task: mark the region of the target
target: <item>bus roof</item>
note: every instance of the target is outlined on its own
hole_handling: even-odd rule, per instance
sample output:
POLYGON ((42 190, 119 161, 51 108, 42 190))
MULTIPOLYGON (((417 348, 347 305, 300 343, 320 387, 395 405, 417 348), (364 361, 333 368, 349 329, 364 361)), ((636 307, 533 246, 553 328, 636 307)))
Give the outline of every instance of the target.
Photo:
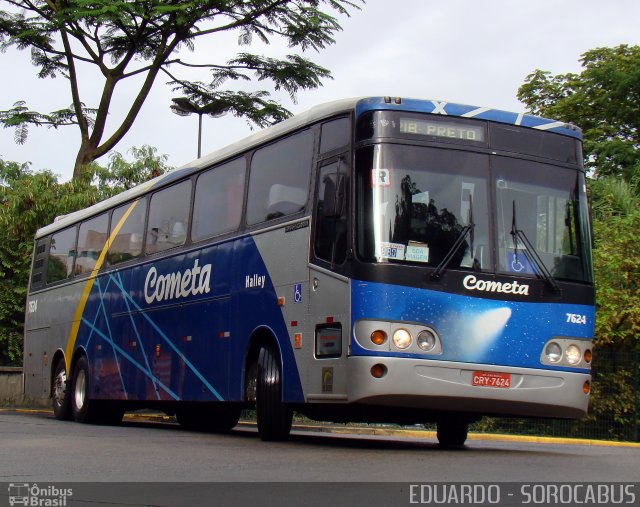
POLYGON ((41 237, 131 200, 138 198, 153 189, 165 185, 245 152, 297 129, 337 114, 349 112, 355 110, 357 116, 369 110, 394 110, 420 112, 491 121, 536 129, 582 139, 582 135, 580 129, 571 124, 520 113, 509 112, 495 109, 431 100, 407 99, 395 97, 372 97, 343 99, 315 106, 282 122, 267 128, 155 178, 85 209, 59 217, 52 223, 38 230, 35 238, 41 237))

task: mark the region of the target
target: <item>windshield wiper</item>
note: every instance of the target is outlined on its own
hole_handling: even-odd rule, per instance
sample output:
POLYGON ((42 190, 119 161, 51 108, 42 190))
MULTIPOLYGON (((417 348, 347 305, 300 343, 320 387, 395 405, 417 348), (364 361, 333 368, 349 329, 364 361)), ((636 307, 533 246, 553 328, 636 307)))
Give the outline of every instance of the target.
POLYGON ((470 251, 473 252, 474 246, 474 232, 475 224, 473 220, 473 207, 471 194, 469 197, 469 213, 468 224, 463 228, 455 242, 441 262, 431 274, 431 279, 436 279, 440 277, 468 235, 470 238, 470 251))
POLYGON ((557 282, 548 269, 542 260, 534 247, 524 232, 517 227, 516 203, 514 199, 513 203, 511 237, 512 235, 514 246, 514 263, 518 263, 518 240, 522 241, 525 246, 524 252, 525 256, 534 267, 538 273, 556 292, 560 293, 561 289, 557 282))

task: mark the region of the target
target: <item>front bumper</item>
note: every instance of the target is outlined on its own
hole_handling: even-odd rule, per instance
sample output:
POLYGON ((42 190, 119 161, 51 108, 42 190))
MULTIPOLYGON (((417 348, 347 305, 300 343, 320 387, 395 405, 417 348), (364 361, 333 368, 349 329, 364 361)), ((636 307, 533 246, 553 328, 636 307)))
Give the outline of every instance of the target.
POLYGON ((348 360, 348 402, 370 405, 471 413, 482 415, 549 417, 566 418, 580 418, 587 413, 589 395, 583 392, 584 382, 591 379, 590 374, 551 370, 543 370, 404 358, 371 356, 350 356, 348 360), (511 373, 511 388, 481 387, 471 385, 471 379, 474 371, 511 373), (371 367, 376 364, 386 365, 387 373, 381 378, 374 378, 371 374, 371 367))

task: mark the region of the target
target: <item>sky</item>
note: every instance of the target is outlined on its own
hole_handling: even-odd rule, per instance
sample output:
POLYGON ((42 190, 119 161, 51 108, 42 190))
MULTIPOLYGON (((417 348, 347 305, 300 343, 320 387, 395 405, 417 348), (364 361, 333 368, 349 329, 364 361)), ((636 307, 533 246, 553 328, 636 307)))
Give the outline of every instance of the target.
MULTIPOLYGON (((295 104, 286 93, 274 93, 274 97, 293 113, 299 113, 315 105, 342 98, 365 96, 395 96, 446 101, 523 112, 525 107, 516 99, 517 91, 531 72, 539 68, 556 74, 580 71, 580 54, 597 47, 640 44, 640 1, 633 0, 394 0, 368 0, 361 10, 352 10, 350 17, 339 16, 342 31, 335 35, 335 44, 318 53, 309 52, 304 55, 331 71, 333 80, 325 80, 321 89, 299 92, 295 104)), ((197 116, 181 117, 170 112, 171 99, 177 96, 161 75, 131 130, 115 149, 130 159, 129 149, 133 146, 151 145, 167 156, 170 166, 180 167, 197 157, 197 116)), ((9 109, 17 100, 25 100, 30 109, 46 113, 72 104, 67 82, 64 78, 38 79, 28 52, 12 49, 0 54, 0 109, 9 109)), ((70 179, 80 140, 77 126, 56 128, 32 127, 25 145, 15 144, 13 129, 0 129, 0 158, 6 161, 31 162, 33 170, 50 169, 64 181, 70 179)), ((202 155, 239 140, 253 132, 245 120, 228 115, 217 119, 203 118, 202 155)), ((196 42, 195 52, 183 55, 191 62, 227 61, 237 49, 235 35, 196 42)), ((89 71, 82 71, 81 95, 87 107, 96 106, 101 85, 89 71)), ((127 86, 114 103, 108 125, 114 126, 134 92, 133 86, 127 86)), ((292 51, 282 44, 275 43, 269 46, 251 47, 251 51, 268 56, 282 56, 292 51)), ((252 82, 248 90, 269 89, 265 82, 252 82)), ((200 71, 191 77, 205 82, 208 73, 200 71)), ((105 165, 108 155, 97 161, 105 165)))

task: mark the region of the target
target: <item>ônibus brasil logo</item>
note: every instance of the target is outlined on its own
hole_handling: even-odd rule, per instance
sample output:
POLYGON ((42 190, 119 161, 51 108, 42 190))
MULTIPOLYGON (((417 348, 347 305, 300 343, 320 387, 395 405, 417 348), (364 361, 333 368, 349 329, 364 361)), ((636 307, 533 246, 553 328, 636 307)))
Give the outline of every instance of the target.
POLYGON ((73 492, 71 488, 61 488, 51 485, 45 487, 41 487, 36 484, 31 485, 27 483, 10 483, 8 488, 9 504, 11 507, 18 505, 37 507, 63 507, 67 506, 67 498, 72 496, 73 492))

